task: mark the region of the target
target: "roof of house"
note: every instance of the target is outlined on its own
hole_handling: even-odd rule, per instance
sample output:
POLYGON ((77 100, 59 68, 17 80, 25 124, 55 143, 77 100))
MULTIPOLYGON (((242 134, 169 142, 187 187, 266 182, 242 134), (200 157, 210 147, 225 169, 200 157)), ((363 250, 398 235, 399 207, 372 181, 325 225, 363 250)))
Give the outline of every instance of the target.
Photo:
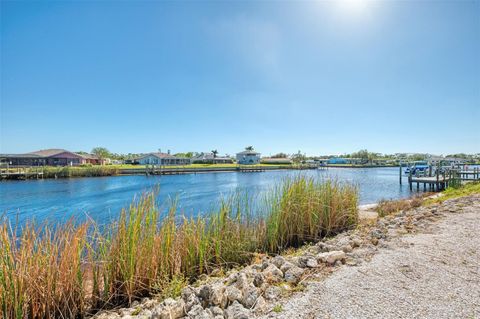
POLYGON ((28 154, 0 154, 0 158, 38 158, 42 156, 40 156, 35 154, 31 154, 27 153, 28 154))
POLYGON ((192 157, 194 159, 208 159, 213 158, 213 153, 209 152, 205 152, 200 153, 192 157))
POLYGON ((0 157, 7 158, 43 158, 52 157, 60 154, 67 153, 72 155, 76 157, 83 157, 82 155, 62 149, 44 149, 46 150, 41 150, 33 152, 21 154, 0 154, 0 157))
POLYGON ((98 160, 101 159, 97 156, 93 154, 77 154, 79 155, 85 159, 91 159, 98 160))
POLYGON ((41 150, 33 152, 27 153, 30 154, 37 155, 41 157, 49 157, 64 153, 67 153, 72 154, 76 156, 81 157, 81 155, 68 151, 64 149, 44 149, 46 150, 41 150))
POLYGON ((184 159, 181 157, 177 157, 173 155, 166 153, 156 152, 152 152, 139 157, 139 158, 136 159, 141 159, 146 157, 149 156, 154 156, 161 159, 184 159))
POLYGON ((237 155, 260 155, 260 153, 254 151, 250 151, 247 150, 237 153, 237 155))
POLYGON ((211 160, 215 159, 218 160, 220 159, 225 160, 229 160, 232 158, 225 156, 214 156, 213 153, 209 152, 204 152, 206 153, 201 152, 203 153, 198 154, 192 158, 195 160, 195 159, 197 160, 202 159, 207 160, 211 160))

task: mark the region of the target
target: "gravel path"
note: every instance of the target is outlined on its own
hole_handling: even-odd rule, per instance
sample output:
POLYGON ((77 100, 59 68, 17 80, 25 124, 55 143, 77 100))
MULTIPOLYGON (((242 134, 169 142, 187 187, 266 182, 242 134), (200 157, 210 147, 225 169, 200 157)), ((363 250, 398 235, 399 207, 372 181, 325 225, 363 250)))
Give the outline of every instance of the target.
POLYGON ((455 211, 450 209, 440 221, 435 223, 424 233, 399 237, 391 241, 386 248, 380 248, 370 262, 366 262, 356 267, 342 267, 322 281, 308 283, 306 290, 285 300, 279 313, 272 312, 264 318, 452 318, 480 318, 480 197, 467 203, 457 202, 455 211))

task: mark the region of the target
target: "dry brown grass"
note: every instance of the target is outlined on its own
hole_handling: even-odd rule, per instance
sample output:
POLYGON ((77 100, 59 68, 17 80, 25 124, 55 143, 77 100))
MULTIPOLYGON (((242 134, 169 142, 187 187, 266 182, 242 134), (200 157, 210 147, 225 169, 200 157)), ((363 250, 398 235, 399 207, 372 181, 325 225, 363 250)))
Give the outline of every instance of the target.
POLYGON ((427 192, 426 194, 418 195, 410 199, 392 200, 381 200, 378 204, 375 210, 379 215, 379 217, 383 217, 389 215, 421 206, 423 202, 425 197, 431 195, 427 192))

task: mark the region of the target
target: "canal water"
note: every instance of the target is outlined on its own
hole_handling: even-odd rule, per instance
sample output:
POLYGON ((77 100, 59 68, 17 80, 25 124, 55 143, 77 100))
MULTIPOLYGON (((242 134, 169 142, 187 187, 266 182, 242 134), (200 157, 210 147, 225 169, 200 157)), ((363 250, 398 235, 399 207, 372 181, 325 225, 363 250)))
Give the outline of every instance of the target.
POLYGON ((21 224, 28 220, 42 221, 47 220, 56 222, 67 220, 72 217, 79 221, 89 217, 102 224, 116 218, 123 207, 127 207, 131 203, 133 198, 158 187, 158 202, 165 210, 171 201, 177 199, 177 209, 186 215, 204 213, 212 210, 222 197, 225 198, 236 192, 260 195, 268 191, 276 183, 286 177, 301 174, 320 180, 334 178, 340 181, 356 184, 359 189, 361 204, 373 203, 383 199, 396 199, 411 196, 405 176, 403 186, 399 185, 399 168, 330 168, 325 170, 291 171, 284 170, 253 173, 242 173, 238 172, 156 176, 126 176, 62 179, 54 179, 0 182, 0 214, 12 221, 18 220, 21 224))

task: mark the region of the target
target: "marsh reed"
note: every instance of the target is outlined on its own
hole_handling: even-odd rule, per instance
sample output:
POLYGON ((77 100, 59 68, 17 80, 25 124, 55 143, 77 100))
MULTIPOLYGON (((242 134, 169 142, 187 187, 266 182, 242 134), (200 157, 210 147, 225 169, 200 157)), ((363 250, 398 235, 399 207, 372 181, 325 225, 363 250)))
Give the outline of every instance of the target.
POLYGON ((95 166, 68 166, 60 167, 47 166, 42 168, 44 178, 60 178, 83 177, 88 177, 111 176, 118 175, 119 171, 118 167, 112 166, 103 166, 97 165, 95 166))
POLYGON ((102 309, 128 304, 137 299, 154 294, 164 294, 172 289, 172 284, 182 284, 216 268, 248 263, 255 253, 278 253, 287 248, 297 246, 346 229, 356 224, 358 193, 354 186, 333 181, 318 182, 306 177, 301 176, 285 180, 273 188, 260 201, 262 205, 253 205, 251 197, 237 194, 221 201, 218 209, 209 214, 190 217, 178 215, 175 203, 171 205, 167 214, 162 214, 155 201, 155 192, 145 194, 121 212, 118 220, 100 231, 94 222, 79 224, 72 222, 59 226, 26 224, 20 231, 11 228, 5 219, 0 227, 0 313, 5 318, 78 318, 102 309))

